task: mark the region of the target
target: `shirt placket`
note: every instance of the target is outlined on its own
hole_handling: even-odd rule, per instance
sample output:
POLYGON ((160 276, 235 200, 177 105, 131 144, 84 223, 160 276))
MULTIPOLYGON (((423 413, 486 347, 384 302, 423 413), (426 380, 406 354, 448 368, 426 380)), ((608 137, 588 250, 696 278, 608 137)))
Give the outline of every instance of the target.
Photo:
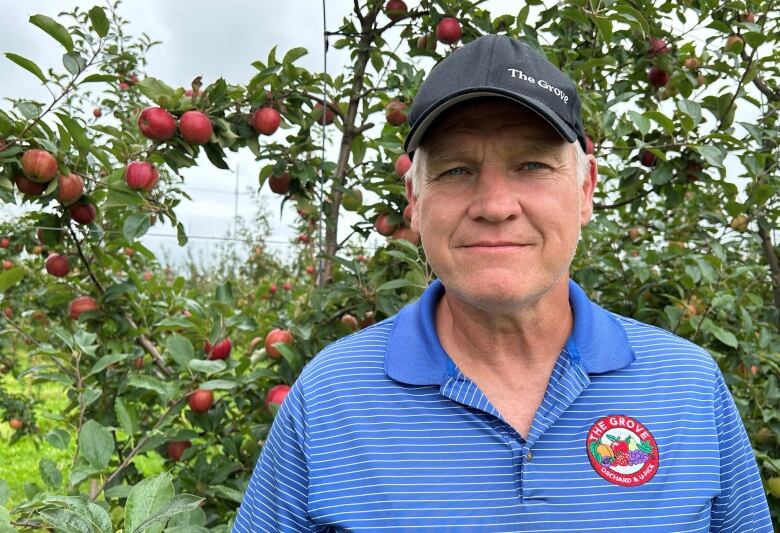
POLYGON ((590 382, 587 373, 572 355, 564 350, 559 357, 553 371, 542 403, 535 415, 527 439, 523 438, 503 417, 473 381, 463 374, 450 359, 447 365, 447 375, 441 386, 441 393, 452 400, 479 410, 491 416, 489 422, 493 429, 505 443, 511 454, 514 480, 519 502, 523 502, 527 496, 524 491, 524 479, 528 474, 527 465, 533 461, 533 446, 587 387, 590 382))

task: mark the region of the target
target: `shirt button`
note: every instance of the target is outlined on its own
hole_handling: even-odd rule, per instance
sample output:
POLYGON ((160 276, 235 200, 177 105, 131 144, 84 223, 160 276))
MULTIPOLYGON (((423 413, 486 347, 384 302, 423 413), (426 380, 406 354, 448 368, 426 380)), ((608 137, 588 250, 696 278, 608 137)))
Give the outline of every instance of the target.
POLYGON ((532 452, 529 450, 526 455, 526 460, 530 462, 533 456, 532 452))

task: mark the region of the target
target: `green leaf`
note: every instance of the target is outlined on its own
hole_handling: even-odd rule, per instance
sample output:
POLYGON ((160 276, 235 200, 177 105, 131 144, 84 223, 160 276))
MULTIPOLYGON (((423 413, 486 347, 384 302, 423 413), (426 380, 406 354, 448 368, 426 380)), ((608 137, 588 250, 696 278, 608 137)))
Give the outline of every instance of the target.
POLYGON ((62 44, 68 52, 73 52, 74 47, 72 39, 67 29, 62 25, 53 19, 44 15, 34 15, 30 17, 29 22, 38 27, 62 44))
POLYGON ((166 348, 172 359, 182 368, 188 368, 189 362, 195 358, 194 348, 190 340, 178 334, 173 333, 166 341, 166 348))
POLYGON ((63 55, 62 60, 63 64, 68 72, 74 76, 78 75, 80 73, 85 69, 87 65, 86 60, 75 52, 70 52, 63 55))
POLYGON ((45 440, 49 443, 56 448, 61 449, 67 449, 70 441, 70 433, 62 428, 56 428, 44 435, 45 440))
POLYGON ((216 300, 220 303, 228 305, 232 305, 234 299, 232 287, 231 283, 229 281, 219 285, 216 290, 216 300))
POLYGON ((199 507, 204 498, 188 494, 181 494, 175 496, 165 507, 155 514, 147 519, 132 530, 128 528, 126 531, 133 533, 138 532, 157 531, 161 531, 166 522, 173 516, 182 513, 191 511, 199 507))
MULTIPOLYGON (((171 475, 167 472, 156 477, 144 479, 132 488, 126 502, 125 511, 124 533, 133 533, 142 531, 141 526, 148 520, 157 515, 171 503, 174 495, 174 489, 171 475)), ((160 524, 147 528, 144 533, 159 533, 165 524, 160 524)))
POLYGON ((147 77, 138 82, 137 86, 142 94, 152 100, 159 103, 159 99, 163 97, 170 98, 174 98, 175 91, 163 82, 151 77, 147 77))
POLYGON ((605 43, 610 43, 612 39, 612 21, 608 17, 598 16, 594 16, 592 20, 595 23, 602 38, 605 43))
POLYGON ((649 119, 637 112, 630 109, 627 113, 633 123, 640 132, 645 136, 649 131, 651 125, 649 119))
POLYGON ((405 279, 396 279, 384 283, 377 288, 376 291, 379 292, 394 290, 399 288, 415 286, 413 283, 405 279))
POLYGON ((694 126, 699 124, 702 118, 702 114, 701 107, 697 102, 690 100, 682 99, 677 102, 678 109, 683 113, 688 116, 693 120, 694 126))
POLYGON ((123 229, 123 234, 124 238, 127 242, 131 243, 139 237, 144 235, 150 227, 149 217, 147 213, 139 212, 140 213, 135 213, 127 217, 124 222, 123 229))
POLYGON ((47 486, 56 491, 61 486, 63 478, 55 462, 46 458, 44 458, 39 461, 39 471, 41 478, 47 486))
POLYGON ((708 330, 722 343, 729 347, 734 348, 738 347, 738 341, 735 335, 727 330, 719 326, 713 324, 708 330))
POLYGON ((674 133, 674 124, 672 120, 666 115, 658 111, 646 111, 644 114, 645 117, 649 118, 659 124, 665 131, 671 135, 674 133))
POLYGON ((231 500, 236 503, 241 503, 243 499, 243 493, 233 488, 223 485, 217 485, 213 487, 213 489, 216 495, 222 498, 231 500))
POLYGON ((117 81, 117 76, 104 74, 91 74, 81 80, 81 83, 106 82, 113 82, 117 81))
POLYGON ((718 148, 711 145, 699 145, 692 148, 701 155, 706 162, 711 165, 719 168, 723 168, 724 153, 718 148))
POLYGON ((88 375, 89 376, 99 373, 110 365, 124 360, 132 356, 132 354, 128 354, 112 354, 101 357, 93 366, 88 375))
POLYGON ((113 531, 111 519, 106 510, 97 504, 87 501, 84 497, 62 496, 53 496, 45 499, 42 503, 48 508, 41 512, 45 520, 55 527, 59 531, 67 532, 104 533, 109 533, 113 531))
POLYGON ((0 292, 4 292, 11 287, 23 279, 25 275, 24 269, 17 267, 8 270, 0 273, 0 292))
POLYGON ((10 513, 4 506, 0 506, 0 533, 12 533, 17 530, 12 528, 10 520, 11 520, 10 513))
POLYGON ((137 291, 137 287, 133 282, 129 281, 124 282, 116 283, 107 288, 103 296, 103 300, 106 302, 114 300, 127 293, 133 292, 137 291))
POLYGON ((292 63, 301 57, 302 57, 308 53, 307 49, 303 47, 297 47, 288 51, 285 55, 283 59, 283 63, 292 63))
POLYGON ((98 6, 94 6, 88 11, 89 18, 93 28, 99 37, 105 37, 107 34, 110 26, 104 10, 98 6))
POLYGON ((137 413, 134 407, 126 405, 123 399, 119 397, 115 398, 114 407, 115 411, 119 423, 123 430, 130 436, 135 435, 139 430, 139 423, 137 413))
POLYGON ((114 451, 114 440, 110 431, 94 420, 88 420, 83 426, 79 438, 79 457, 83 458, 87 463, 96 469, 101 470, 107 467, 110 461, 114 451))
POLYGON ((127 383, 131 387, 153 391, 159 395, 161 399, 167 402, 170 399, 172 392, 169 385, 155 377, 147 375, 132 375, 127 383))
POLYGON ((189 362, 189 368, 194 371, 204 373, 207 375, 215 374, 225 369, 227 365, 223 360, 206 360, 194 359, 189 362))
POLYGON ((10 60, 23 68, 37 77, 41 82, 46 83, 46 78, 41 70, 34 62, 19 55, 11 53, 5 53, 5 56, 10 60))
POLYGON ((62 124, 71 136, 80 153, 84 154, 89 152, 92 144, 87 135, 83 127, 75 120, 63 112, 56 113, 62 124))
POLYGON ((199 387, 200 389, 209 390, 229 390, 239 386, 238 382, 227 380, 221 379, 216 380, 212 380, 202 383, 199 387))

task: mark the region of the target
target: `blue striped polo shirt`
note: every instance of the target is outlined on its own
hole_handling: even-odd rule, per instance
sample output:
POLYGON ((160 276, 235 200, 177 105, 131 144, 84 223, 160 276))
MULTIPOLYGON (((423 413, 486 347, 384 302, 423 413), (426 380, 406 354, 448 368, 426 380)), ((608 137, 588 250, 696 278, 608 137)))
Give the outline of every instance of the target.
POLYGON ((463 375, 439 343, 433 313, 445 288, 436 280, 419 299, 393 317, 329 345, 307 365, 279 410, 249 484, 234 524, 233 532, 336 532, 411 531, 568 532, 613 529, 624 531, 772 532, 766 499, 748 437, 718 367, 704 350, 665 331, 607 311, 591 302, 576 284, 570 281, 570 302, 575 318, 572 333, 559 357, 527 438, 518 434, 469 378, 463 375))

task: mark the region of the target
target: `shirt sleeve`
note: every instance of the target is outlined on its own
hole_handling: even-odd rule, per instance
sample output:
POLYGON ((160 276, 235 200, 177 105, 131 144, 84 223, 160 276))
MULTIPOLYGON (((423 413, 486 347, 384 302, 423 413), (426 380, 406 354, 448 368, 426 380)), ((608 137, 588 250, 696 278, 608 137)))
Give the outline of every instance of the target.
POLYGON ((720 494, 713 500, 710 531, 727 533, 748 532, 772 532, 773 530, 766 497, 752 448, 735 403, 719 371, 715 382, 714 403, 714 415, 718 435, 720 458, 720 494))
POLYGON ((232 533, 279 532, 314 532, 323 530, 312 522, 307 513, 308 501, 308 472, 307 441, 305 437, 305 407, 300 378, 292 387, 276 416, 250 480, 233 526, 232 533))

